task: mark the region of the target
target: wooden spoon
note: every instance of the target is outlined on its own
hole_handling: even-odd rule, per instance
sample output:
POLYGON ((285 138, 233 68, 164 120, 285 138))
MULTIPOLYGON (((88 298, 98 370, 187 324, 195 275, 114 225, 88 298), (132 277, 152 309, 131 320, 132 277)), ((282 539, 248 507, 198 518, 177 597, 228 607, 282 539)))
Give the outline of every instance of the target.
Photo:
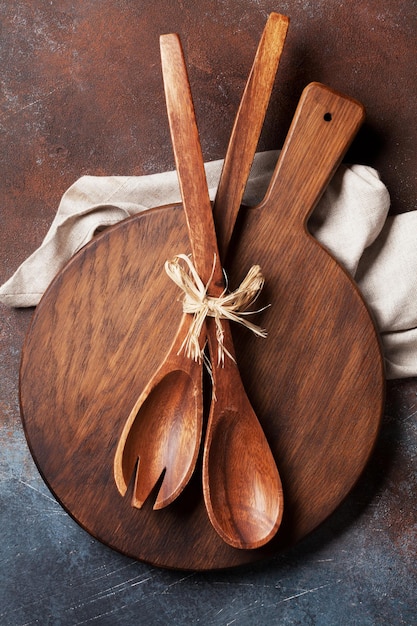
MULTIPOLYGON (((192 476, 199 450, 202 428, 202 364, 191 360, 182 353, 178 354, 189 329, 191 316, 184 314, 175 338, 163 362, 136 401, 127 419, 119 440, 114 460, 114 477, 119 492, 125 496, 131 477, 135 474, 132 505, 140 509, 155 486, 160 485, 153 508, 160 509, 170 504, 181 492, 192 476)), ((222 247, 221 253, 225 252, 231 236, 254 155, 284 44, 289 22, 288 18, 273 12, 267 20, 234 124, 226 156, 213 211, 217 220, 217 229, 222 247)))
MULTIPOLYGON (((210 464, 208 473, 209 495, 215 490, 217 496, 208 499, 208 513, 215 529, 226 542, 236 548, 251 549, 264 545, 275 535, 281 522, 283 510, 283 497, 280 477, 268 443, 247 396, 234 357, 234 348, 228 320, 222 320, 225 347, 229 355, 225 357, 224 367, 217 366, 218 343, 214 319, 207 318, 207 333, 213 371, 213 397, 210 413, 210 423, 215 426, 215 436, 210 436, 208 440, 214 450, 212 457, 224 460, 216 468, 210 464), (251 442, 249 454, 242 454, 242 435, 244 444, 251 442)), ((220 264, 212 211, 208 192, 203 160, 186 68, 179 38, 175 35, 161 36, 161 55, 167 107, 176 164, 195 266, 209 296, 219 297, 224 290, 222 269, 220 264), (217 260, 213 270, 213 259, 217 260)))

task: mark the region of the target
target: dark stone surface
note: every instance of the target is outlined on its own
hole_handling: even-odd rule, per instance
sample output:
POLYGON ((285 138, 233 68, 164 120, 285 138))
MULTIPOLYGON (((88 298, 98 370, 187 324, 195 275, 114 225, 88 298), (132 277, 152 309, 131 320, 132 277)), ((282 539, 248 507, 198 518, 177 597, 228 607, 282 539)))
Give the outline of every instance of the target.
MULTIPOLYGON (((4 282, 44 237, 65 189, 82 174, 146 174, 173 168, 159 64, 158 34, 179 31, 187 55, 205 159, 223 157, 234 116, 267 14, 274 10, 290 16, 292 23, 260 146, 262 150, 281 146, 300 92, 307 82, 318 80, 362 100, 367 109, 367 120, 348 157, 378 168, 391 193, 393 213, 415 209, 416 80, 415 63, 417 8, 415 1, 391 0, 356 3, 335 0, 272 2, 267 0, 230 2, 210 0, 161 2, 157 0, 69 1, 14 0, 0 3, 0 283, 4 282)), ((416 450, 417 379, 389 383, 386 409, 381 434, 369 466, 349 498, 321 528, 290 552, 248 568, 204 574, 164 571, 125 558, 90 537, 58 505, 39 476, 26 445, 19 416, 18 377, 20 351, 31 312, 0 307, 0 623, 5 625, 152 624, 255 624, 346 625, 417 624, 416 609, 416 450)))

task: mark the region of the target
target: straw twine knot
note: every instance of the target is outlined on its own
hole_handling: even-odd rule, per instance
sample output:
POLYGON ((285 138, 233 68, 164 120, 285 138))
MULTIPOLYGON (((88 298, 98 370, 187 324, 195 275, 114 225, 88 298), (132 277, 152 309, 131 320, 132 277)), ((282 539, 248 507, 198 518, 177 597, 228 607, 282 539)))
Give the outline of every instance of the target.
POLYGON ((204 359, 204 345, 200 346, 200 335, 207 316, 214 317, 216 325, 216 335, 218 343, 218 361, 219 365, 224 363, 224 354, 234 359, 224 346, 224 333, 221 320, 226 319, 240 323, 260 337, 266 337, 267 332, 244 317, 261 311, 246 311, 257 298, 264 284, 264 278, 258 265, 252 266, 243 281, 235 291, 227 293, 227 286, 219 297, 213 297, 206 294, 213 276, 216 260, 214 260, 212 273, 206 286, 201 280, 189 256, 180 254, 165 263, 165 269, 170 279, 178 285, 184 293, 183 304, 183 312, 194 315, 188 333, 180 349, 184 349, 187 356, 197 361, 204 359))

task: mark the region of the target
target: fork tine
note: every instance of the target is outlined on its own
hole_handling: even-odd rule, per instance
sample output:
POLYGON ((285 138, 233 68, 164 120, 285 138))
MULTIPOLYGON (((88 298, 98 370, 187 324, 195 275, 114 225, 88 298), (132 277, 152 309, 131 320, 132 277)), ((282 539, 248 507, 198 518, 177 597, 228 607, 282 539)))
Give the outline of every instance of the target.
MULTIPOLYGON (((133 507, 140 509, 153 491, 158 489, 158 496, 154 504, 153 508, 163 508, 160 506, 156 506, 160 499, 160 493, 163 487, 166 468, 164 466, 162 469, 158 468, 153 465, 151 467, 147 466, 143 463, 143 467, 141 470, 141 459, 139 458, 137 462, 135 474, 135 481, 132 499, 131 503, 133 507)), ((166 498, 169 498, 170 494, 166 494, 166 498)))

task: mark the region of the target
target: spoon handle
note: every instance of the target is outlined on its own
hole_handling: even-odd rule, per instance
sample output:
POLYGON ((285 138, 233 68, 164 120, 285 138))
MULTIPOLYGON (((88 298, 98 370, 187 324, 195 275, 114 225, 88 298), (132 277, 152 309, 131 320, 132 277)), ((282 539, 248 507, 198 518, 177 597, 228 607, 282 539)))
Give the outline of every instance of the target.
POLYGON ((266 112, 282 53, 289 25, 289 18, 277 13, 271 13, 268 19, 263 32, 235 119, 224 162, 213 207, 214 221, 216 226, 217 240, 221 260, 224 261, 239 210, 252 163, 254 158, 266 112))

